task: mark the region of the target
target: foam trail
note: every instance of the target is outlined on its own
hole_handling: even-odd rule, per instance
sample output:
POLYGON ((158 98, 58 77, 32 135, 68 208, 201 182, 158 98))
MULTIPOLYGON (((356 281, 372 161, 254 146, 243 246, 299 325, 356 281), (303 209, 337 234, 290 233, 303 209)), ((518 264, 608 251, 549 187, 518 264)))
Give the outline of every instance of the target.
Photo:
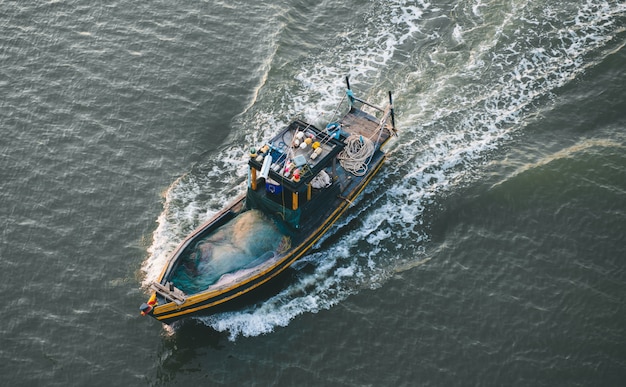
MULTIPOLYGON (((330 308, 361 289, 380 286, 396 273, 428 262, 423 249, 429 238, 424 212, 454 188, 478 178, 480 166, 511 137, 522 130, 531 112, 551 102, 555 92, 602 60, 604 47, 610 47, 626 9, 626 4, 603 1, 587 1, 580 5, 559 2, 550 5, 537 1, 520 1, 513 3, 508 14, 493 14, 487 4, 480 0, 454 5, 450 9, 436 8, 428 2, 395 1, 369 3, 372 11, 363 13, 357 33, 352 33, 354 26, 346 25, 345 49, 321 54, 294 71, 293 77, 301 88, 288 101, 264 108, 253 107, 248 115, 240 117, 246 127, 261 129, 239 134, 258 143, 284 123, 286 116, 304 112, 306 119, 318 120, 321 113, 331 115, 342 96, 344 75, 350 73, 355 91, 362 87, 376 89, 387 82, 385 69, 391 68, 400 72, 389 82, 400 87, 395 91, 401 132, 399 140, 389 146, 391 168, 385 168, 363 194, 368 200, 359 200, 332 229, 332 243, 325 236, 313 251, 295 265, 298 275, 295 282, 257 308, 202 318, 203 322, 219 331, 228 331, 231 338, 264 334, 286 325, 298 315, 330 308), (410 52, 411 41, 421 44, 418 50, 410 52), (449 26, 436 30, 428 27, 434 24, 449 26), (379 20, 392 20, 382 26, 379 20)), ((173 248, 171 240, 182 239, 197 221, 223 205, 228 192, 242 188, 245 177, 244 144, 235 140, 207 162, 215 166, 181 178, 167 192, 165 205, 144 270, 147 278, 154 276, 154 268, 161 267, 165 254, 173 248), (199 187, 224 187, 207 193, 199 187)))

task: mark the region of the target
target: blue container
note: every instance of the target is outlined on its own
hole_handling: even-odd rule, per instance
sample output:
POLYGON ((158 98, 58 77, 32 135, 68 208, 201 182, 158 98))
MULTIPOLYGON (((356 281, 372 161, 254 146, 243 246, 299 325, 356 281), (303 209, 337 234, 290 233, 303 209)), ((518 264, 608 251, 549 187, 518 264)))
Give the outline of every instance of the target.
POLYGON ((278 194, 282 193, 282 185, 270 179, 266 180, 266 191, 270 194, 278 194))

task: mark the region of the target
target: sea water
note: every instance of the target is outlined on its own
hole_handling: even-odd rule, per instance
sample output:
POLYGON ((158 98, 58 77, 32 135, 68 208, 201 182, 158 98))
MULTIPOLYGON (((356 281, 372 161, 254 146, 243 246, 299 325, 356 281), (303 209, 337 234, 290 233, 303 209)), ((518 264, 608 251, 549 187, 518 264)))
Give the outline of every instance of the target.
POLYGON ((625 324, 626 264, 626 137, 626 6, 619 0, 483 0, 299 1, 93 2, 73 1, 0 1, 0 107, 1 283, 0 365, 6 385, 406 385, 621 385, 626 378, 625 324), (387 145, 387 164, 340 221, 290 271, 263 301, 237 311, 191 320, 168 329, 137 311, 149 295, 146 286, 157 277, 177 244, 246 188, 246 150, 264 142, 295 117, 322 127, 337 117, 347 74, 356 95, 382 105, 393 91, 399 136, 387 145))

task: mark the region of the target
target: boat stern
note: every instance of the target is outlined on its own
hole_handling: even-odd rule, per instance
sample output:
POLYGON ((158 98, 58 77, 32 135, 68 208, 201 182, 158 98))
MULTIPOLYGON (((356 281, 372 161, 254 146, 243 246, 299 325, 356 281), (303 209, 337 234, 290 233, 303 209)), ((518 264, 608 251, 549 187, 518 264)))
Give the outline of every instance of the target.
POLYGON ((143 304, 139 307, 141 316, 151 315, 153 311, 155 306, 158 305, 156 292, 154 292, 151 296, 146 303, 141 303, 143 304))
POLYGON ((142 316, 149 316, 164 323, 170 322, 180 318, 188 313, 180 309, 194 305, 194 301, 188 302, 188 296, 181 290, 175 287, 172 282, 168 282, 164 285, 157 282, 153 282, 150 287, 153 292, 147 302, 141 304, 139 309, 142 316))

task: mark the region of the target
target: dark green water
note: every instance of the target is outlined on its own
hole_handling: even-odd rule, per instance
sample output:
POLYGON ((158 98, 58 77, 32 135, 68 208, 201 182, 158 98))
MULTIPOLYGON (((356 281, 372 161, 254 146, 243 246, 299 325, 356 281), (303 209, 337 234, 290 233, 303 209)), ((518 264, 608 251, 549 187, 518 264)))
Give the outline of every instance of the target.
POLYGON ((0 171, 2 235, 0 242, 1 293, 0 361, 4 384, 13 386, 122 385, 522 385, 622 385, 626 376, 626 5, 619 0, 557 1, 519 0, 316 2, 113 2, 106 5, 77 0, 42 2, 0 1, 0 171), (138 306, 148 297, 142 287, 158 274, 168 254, 187 234, 245 187, 245 150, 270 137, 283 124, 296 117, 324 125, 343 95, 343 76, 350 75, 354 91, 371 100, 384 102, 386 90, 394 90, 400 137, 388 145, 389 162, 351 210, 261 305, 187 322, 167 331, 153 320, 139 317, 138 306))

